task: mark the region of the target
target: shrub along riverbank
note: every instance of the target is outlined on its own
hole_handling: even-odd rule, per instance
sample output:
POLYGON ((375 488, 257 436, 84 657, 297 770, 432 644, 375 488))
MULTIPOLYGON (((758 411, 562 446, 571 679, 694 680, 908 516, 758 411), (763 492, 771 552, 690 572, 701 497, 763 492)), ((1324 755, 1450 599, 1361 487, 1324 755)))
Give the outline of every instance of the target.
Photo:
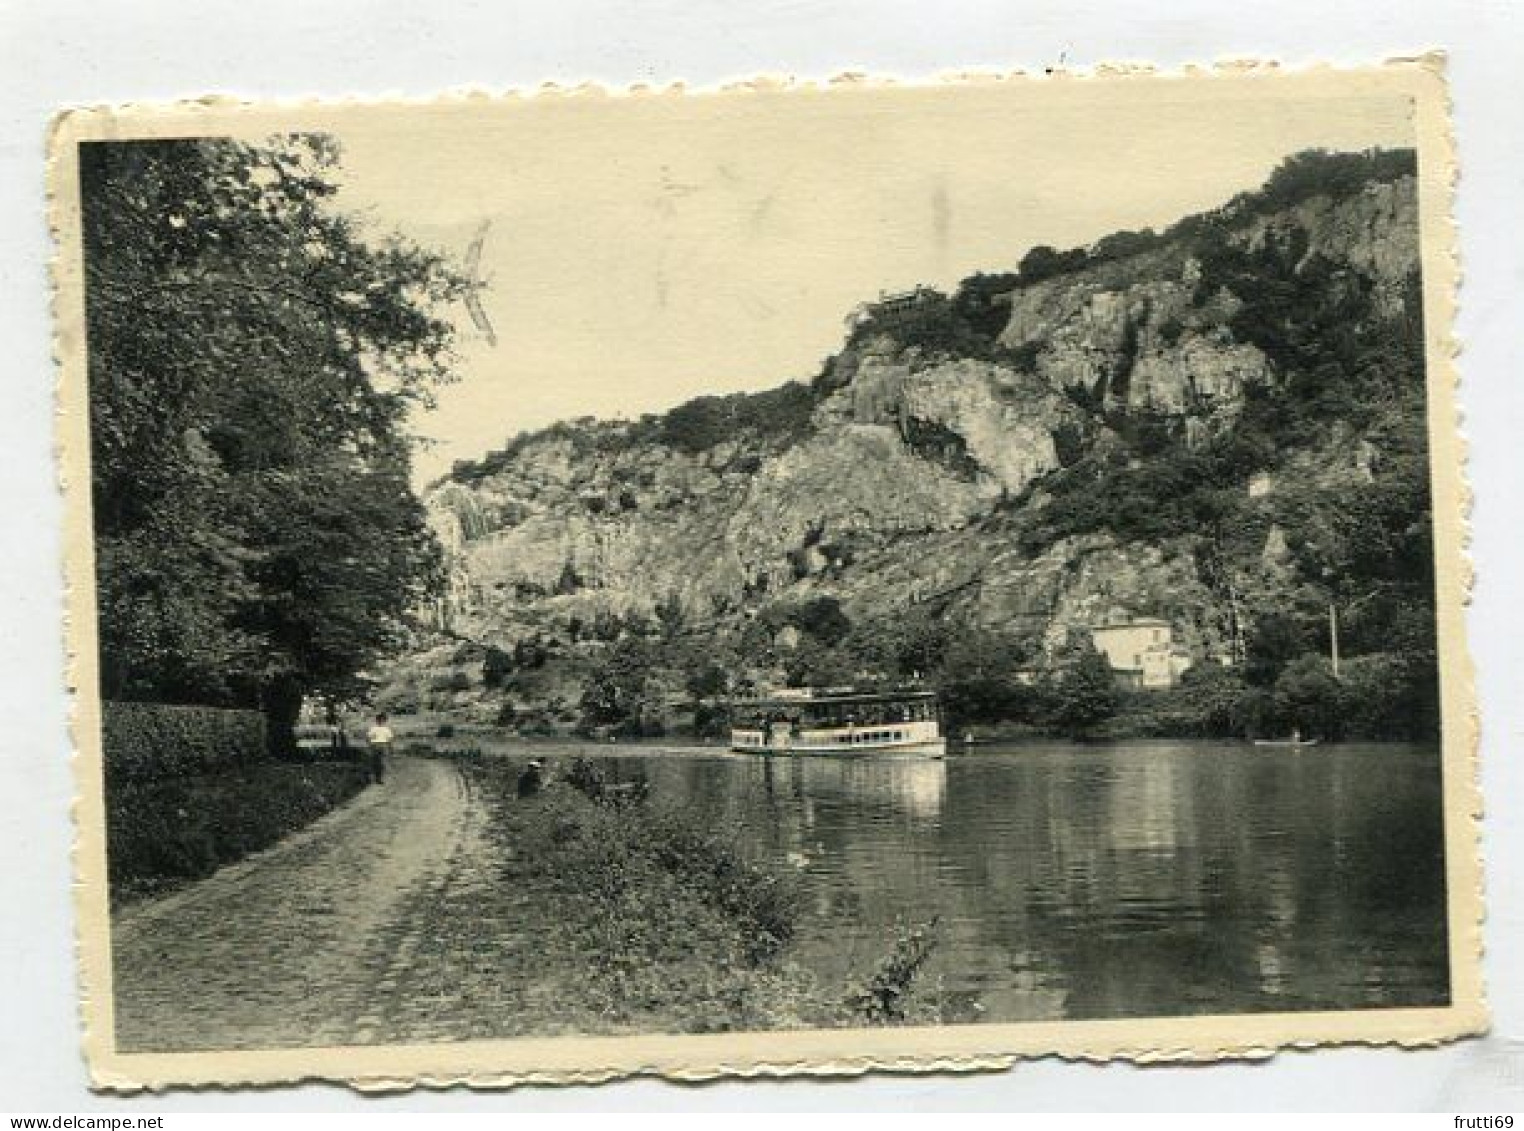
POLYGON ((367 771, 359 764, 335 762, 304 765, 264 761, 216 773, 116 784, 106 793, 108 873, 113 904, 163 892, 188 881, 209 876, 219 868, 272 845, 358 794, 368 781, 367 771))
POLYGON ((294 764, 269 759, 264 719, 258 712, 163 704, 106 702, 102 714, 108 875, 114 905, 210 875, 215 870, 271 845, 357 794, 369 778, 362 765, 347 763, 294 764))
MULTIPOLYGON (((860 985, 826 986, 790 957, 791 944, 806 909, 797 877, 747 860, 728 837, 706 826, 696 815, 635 792, 607 789, 594 771, 577 773, 527 798, 516 797, 516 766, 489 758, 463 767, 492 802, 501 881, 485 898, 512 898, 524 931, 535 940, 534 988, 514 1026, 524 1032, 696 1032, 885 1024, 927 1017, 927 1006, 911 1006, 909 992, 922 960, 907 964, 895 938, 885 939, 883 964, 863 971, 860 985)), ((913 945, 930 951, 923 931, 913 945)))

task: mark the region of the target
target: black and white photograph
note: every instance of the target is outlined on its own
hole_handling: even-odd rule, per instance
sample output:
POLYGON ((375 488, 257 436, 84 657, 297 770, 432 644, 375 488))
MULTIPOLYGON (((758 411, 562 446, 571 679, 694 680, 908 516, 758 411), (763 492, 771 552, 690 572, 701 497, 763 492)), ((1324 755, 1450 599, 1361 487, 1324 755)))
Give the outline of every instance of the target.
POLYGON ((1470 669, 1462 637, 1461 472, 1450 364, 1449 154, 1438 71, 1420 61, 1365 69, 750 87, 722 92, 566 92, 390 104, 206 104, 79 111, 59 122, 53 169, 79 787, 81 956, 91 1069, 102 1084, 582 1077, 644 1071, 705 1076, 759 1066, 955 1064, 1026 1054, 1208 1058, 1297 1042, 1435 1042, 1481 1029, 1470 669))

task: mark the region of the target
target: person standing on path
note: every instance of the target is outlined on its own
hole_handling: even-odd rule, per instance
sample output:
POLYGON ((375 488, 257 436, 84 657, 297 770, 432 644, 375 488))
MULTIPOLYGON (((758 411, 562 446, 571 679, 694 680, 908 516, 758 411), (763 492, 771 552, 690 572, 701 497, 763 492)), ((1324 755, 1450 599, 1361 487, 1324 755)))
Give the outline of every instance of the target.
POLYGON ((375 716, 375 724, 367 731, 367 740, 370 768, 373 781, 378 784, 384 781, 385 758, 393 742, 394 734, 387 724, 389 718, 384 712, 375 716))

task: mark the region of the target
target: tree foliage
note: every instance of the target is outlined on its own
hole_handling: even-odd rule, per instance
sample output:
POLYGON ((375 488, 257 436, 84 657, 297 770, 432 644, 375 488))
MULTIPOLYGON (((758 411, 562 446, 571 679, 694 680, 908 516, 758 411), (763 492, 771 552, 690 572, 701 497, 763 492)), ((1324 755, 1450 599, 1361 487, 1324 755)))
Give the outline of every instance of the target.
POLYGON ((1120 696, 1114 675, 1105 657, 1087 641, 1076 649, 1070 663, 1053 674, 1047 689, 1048 707, 1048 720, 1059 732, 1075 737, 1085 737, 1098 725, 1114 715, 1120 704, 1120 696))
POLYGON ((661 650, 658 642, 631 635, 625 637, 611 647, 585 682, 580 703, 581 725, 584 729, 609 726, 622 737, 653 737, 662 734, 662 686, 656 670, 661 658, 661 650))
POLYGON ((351 692, 357 671, 401 638, 403 612, 427 595, 438 553, 410 484, 406 413, 449 376, 451 326, 437 311, 466 285, 441 258, 393 236, 373 236, 335 206, 338 149, 328 138, 301 134, 254 146, 225 139, 92 143, 81 147, 93 482, 103 678, 108 697, 262 704, 284 728, 304 691, 351 692))
POLYGON ((737 439, 752 438, 789 445, 806 437, 812 432, 811 415, 818 402, 810 389, 800 382, 789 382, 777 388, 755 393, 700 397, 684 403, 648 423, 658 441, 677 450, 694 454, 737 439))

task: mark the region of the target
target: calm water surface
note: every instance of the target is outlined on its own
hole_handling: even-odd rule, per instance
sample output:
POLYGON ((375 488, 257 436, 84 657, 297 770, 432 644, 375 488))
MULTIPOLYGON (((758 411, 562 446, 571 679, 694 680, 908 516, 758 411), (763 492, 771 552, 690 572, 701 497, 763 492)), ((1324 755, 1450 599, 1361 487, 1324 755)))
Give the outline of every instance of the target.
POLYGON ((658 797, 692 806, 739 836, 750 854, 800 874, 810 905, 793 955, 828 983, 847 984, 876 967, 902 927, 940 917, 942 941, 925 973, 958 1018, 994 1021, 1443 1004, 1448 1000, 1439 754, 1433 747, 1349 744, 1293 752, 1232 743, 1142 742, 1099 746, 1031 744, 981 748, 940 761, 780 758, 715 753, 647 754, 608 760, 618 777, 648 777, 658 797))

